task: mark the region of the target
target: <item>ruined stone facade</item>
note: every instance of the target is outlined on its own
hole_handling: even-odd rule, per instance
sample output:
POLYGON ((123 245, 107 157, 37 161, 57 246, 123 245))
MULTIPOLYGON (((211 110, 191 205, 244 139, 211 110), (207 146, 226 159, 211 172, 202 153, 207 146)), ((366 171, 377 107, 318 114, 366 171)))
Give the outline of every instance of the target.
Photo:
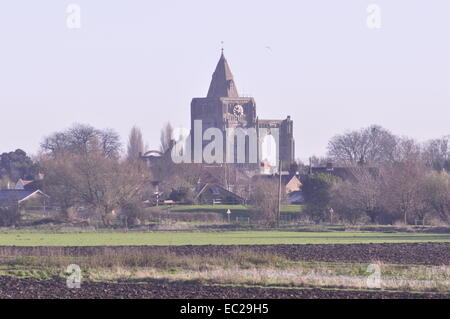
MULTIPOLYGON (((227 129, 233 128, 252 129, 256 132, 257 144, 250 137, 246 137, 245 142, 245 161, 243 162, 236 159, 235 164, 253 166, 255 168, 259 167, 264 160, 264 143, 266 136, 273 135, 273 140, 277 145, 276 149, 278 150, 276 158, 282 160, 283 167, 287 168, 294 162, 295 148, 293 133, 293 122, 289 116, 283 120, 263 120, 258 118, 255 100, 251 97, 240 97, 234 79, 227 61, 223 53, 222 53, 212 78, 207 97, 203 98, 193 98, 191 105, 191 142, 194 146, 194 125, 195 121, 202 120, 202 134, 209 128, 217 128, 223 132, 223 136, 226 137, 227 129), (255 160, 250 151, 250 147, 256 147, 257 159, 255 160)), ((209 141, 203 141, 203 148, 207 145, 209 141)), ((234 150, 234 156, 237 156, 238 150, 234 150)), ((226 148, 225 140, 222 147, 226 148)))

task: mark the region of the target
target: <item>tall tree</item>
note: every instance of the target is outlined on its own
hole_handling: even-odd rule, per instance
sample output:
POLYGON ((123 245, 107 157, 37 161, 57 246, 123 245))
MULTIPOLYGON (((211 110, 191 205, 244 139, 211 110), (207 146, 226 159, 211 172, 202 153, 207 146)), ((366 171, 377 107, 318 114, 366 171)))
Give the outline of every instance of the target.
POLYGON ((66 218, 72 210, 79 206, 88 207, 102 218, 104 224, 108 225, 108 217, 114 210, 123 208, 125 206, 129 207, 130 203, 142 202, 144 194, 147 190, 150 180, 148 170, 143 163, 131 163, 120 159, 121 146, 118 134, 112 130, 99 130, 87 125, 77 124, 67 130, 55 133, 45 139, 42 145, 42 153, 40 162, 46 176, 45 181, 47 191, 51 197, 62 209, 66 218))
MULTIPOLYGON (((254 213, 253 215, 258 219, 258 221, 266 226, 273 227, 277 226, 278 212, 278 183, 275 179, 273 180, 268 180, 261 178, 255 181, 252 185, 249 196, 249 200, 251 209, 254 213)), ((284 197, 280 199, 283 200, 285 196, 285 192, 281 192, 284 197)))
POLYGON ((161 131, 160 144, 161 142, 160 148, 161 153, 165 153, 170 150, 172 146, 173 136, 173 131, 174 131, 172 126, 169 121, 168 123, 166 123, 161 131))
POLYGON ((376 125, 374 125, 367 128, 355 131, 348 132, 341 135, 334 136, 328 143, 328 155, 337 162, 348 164, 364 163, 381 164, 391 162, 394 160, 394 156, 397 144, 397 137, 385 129, 376 125))
POLYGON ((138 159, 140 155, 144 154, 144 144, 141 130, 136 126, 134 126, 131 131, 129 137, 127 149, 127 157, 129 160, 133 160, 138 159))
POLYGON ((38 170, 37 166, 29 156, 22 149, 18 149, 13 152, 6 153, 0 154, 0 178, 6 177, 12 181, 16 181, 20 178, 28 179, 32 179, 36 175, 38 170))
POLYGON ((45 138, 41 145, 43 152, 54 157, 60 156, 64 156, 66 153, 84 155, 92 152, 96 152, 107 158, 118 158, 120 154, 121 146, 119 135, 112 129, 100 130, 89 125, 79 124, 75 124, 70 128, 61 132, 57 132, 45 138))
POLYGON ((420 144, 415 140, 407 137, 397 138, 397 144, 394 152, 393 159, 393 163, 406 163, 408 162, 424 164, 422 156, 422 148, 420 144))
POLYGON ((450 173, 450 135, 449 135, 439 139, 434 139, 425 143, 423 155, 426 162, 428 166, 436 170, 440 171, 445 170, 450 173))
POLYGON ((108 219, 112 212, 134 203, 142 202, 150 184, 150 177, 147 168, 143 165, 106 157, 96 152, 91 152, 87 154, 67 154, 54 158, 47 156, 40 161, 46 176, 46 190, 56 204, 61 207, 64 217, 68 217, 70 211, 79 206, 87 207, 101 218, 105 226, 109 225, 108 219))
POLYGON ((424 194, 422 187, 426 171, 423 165, 419 161, 407 160, 409 161, 398 162, 391 165, 387 166, 382 169, 383 181, 384 181, 382 194, 383 198, 382 205, 390 218, 392 222, 397 221, 401 221, 405 224, 411 223, 418 219, 423 219, 425 211, 424 194))
POLYGON ((446 172, 439 172, 433 171, 428 174, 424 179, 422 186, 422 190, 426 204, 432 209, 441 220, 448 223, 450 220, 450 174, 446 172))
POLYGON ((338 178, 330 174, 324 173, 313 175, 307 175, 302 181, 302 190, 307 208, 306 209, 306 213, 317 223, 325 220, 328 212, 330 208, 331 194, 331 189, 339 180, 338 178))
POLYGON ((351 180, 347 180, 334 185, 331 190, 331 206, 340 218, 353 224, 369 217, 372 223, 376 223, 380 214, 382 213, 381 207, 382 199, 381 194, 383 182, 378 170, 372 169, 368 169, 364 167, 357 166, 348 169, 353 177, 351 180))

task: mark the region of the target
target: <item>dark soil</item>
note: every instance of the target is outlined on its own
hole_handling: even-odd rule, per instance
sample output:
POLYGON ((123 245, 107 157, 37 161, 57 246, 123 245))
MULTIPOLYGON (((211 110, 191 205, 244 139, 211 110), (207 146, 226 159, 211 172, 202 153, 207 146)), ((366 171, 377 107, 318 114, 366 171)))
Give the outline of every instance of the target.
POLYGON ((393 243, 391 244, 337 244, 315 245, 258 245, 250 246, 246 245, 226 246, 128 246, 108 247, 104 246, 94 247, 22 247, 0 246, 0 257, 9 256, 82 256, 126 254, 163 254, 212 256, 225 256, 244 251, 250 251, 263 254, 268 253, 282 256, 295 261, 345 262, 356 262, 367 263, 379 261, 386 263, 397 264, 438 265, 450 265, 450 243, 393 243))
POLYGON ((412 299, 419 298, 423 299, 440 298, 450 299, 450 295, 430 294, 416 294, 399 292, 334 290, 318 289, 285 289, 208 286, 197 283, 160 281, 154 280, 139 284, 127 283, 103 283, 83 282, 80 289, 68 289, 64 280, 48 280, 42 281, 30 278, 24 279, 2 276, 0 280, 0 299, 12 298, 17 299, 143 299, 251 299, 314 299, 318 298, 325 299, 335 298, 344 299, 386 299, 412 299))

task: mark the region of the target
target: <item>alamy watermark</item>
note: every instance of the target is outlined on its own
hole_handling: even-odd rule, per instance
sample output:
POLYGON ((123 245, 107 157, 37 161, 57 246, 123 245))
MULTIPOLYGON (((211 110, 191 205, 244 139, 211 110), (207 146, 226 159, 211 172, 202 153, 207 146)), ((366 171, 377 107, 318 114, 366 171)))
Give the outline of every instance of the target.
POLYGON ((367 18, 366 23, 368 28, 372 30, 379 29, 381 29, 382 23, 381 7, 379 5, 375 4, 370 4, 367 8, 368 17, 367 18))
POLYGON ((66 27, 69 29, 80 29, 81 27, 81 9, 80 5, 76 4, 69 4, 66 9, 66 15, 67 13, 66 22, 66 27))
POLYGON ((77 289, 81 288, 81 285, 82 275, 80 266, 79 266, 75 264, 72 264, 67 267, 66 271, 69 275, 67 279, 66 280, 66 284, 69 289, 77 289))
POLYGON ((381 289, 382 287, 381 269, 380 265, 376 264, 370 264, 367 268, 367 272, 371 274, 367 277, 366 283, 368 288, 371 289, 381 289))
POLYGON ((172 161, 177 164, 184 163, 195 163, 216 164, 227 163, 232 164, 236 163, 257 164, 263 161, 268 161, 271 165, 276 166, 278 162, 279 154, 280 131, 278 127, 270 128, 244 128, 240 127, 221 129, 214 127, 210 127, 204 130, 202 120, 195 120, 192 132, 190 132, 186 129, 179 128, 174 130, 173 137, 175 144, 171 152, 172 161))

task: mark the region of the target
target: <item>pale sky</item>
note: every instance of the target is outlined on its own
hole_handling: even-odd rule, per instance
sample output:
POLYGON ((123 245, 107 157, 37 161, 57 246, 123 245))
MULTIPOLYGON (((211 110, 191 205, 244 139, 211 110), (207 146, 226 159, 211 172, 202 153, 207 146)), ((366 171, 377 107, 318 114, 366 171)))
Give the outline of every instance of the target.
POLYGON ((174 126, 189 127, 191 98, 206 96, 211 76, 220 55, 221 41, 225 42, 225 52, 241 95, 252 95, 256 100, 259 118, 282 119, 289 115, 294 119, 297 158, 305 159, 311 155, 325 155, 328 140, 335 134, 377 123, 397 134, 411 136, 421 141, 450 134, 450 1, 398 0, 316 0, 312 1, 210 0, 151 1, 147 0, 90 0, 56 1, 15 0, 0 2, 0 153, 20 148, 31 153, 36 152, 43 137, 77 122, 90 124, 99 128, 115 128, 125 141, 132 125, 139 126, 151 148, 158 148, 160 130, 164 122, 170 121, 174 126), (73 2, 81 7, 81 29, 68 29, 66 8, 73 2), (373 2, 381 8, 381 28, 373 30, 367 27, 367 7, 373 2))

